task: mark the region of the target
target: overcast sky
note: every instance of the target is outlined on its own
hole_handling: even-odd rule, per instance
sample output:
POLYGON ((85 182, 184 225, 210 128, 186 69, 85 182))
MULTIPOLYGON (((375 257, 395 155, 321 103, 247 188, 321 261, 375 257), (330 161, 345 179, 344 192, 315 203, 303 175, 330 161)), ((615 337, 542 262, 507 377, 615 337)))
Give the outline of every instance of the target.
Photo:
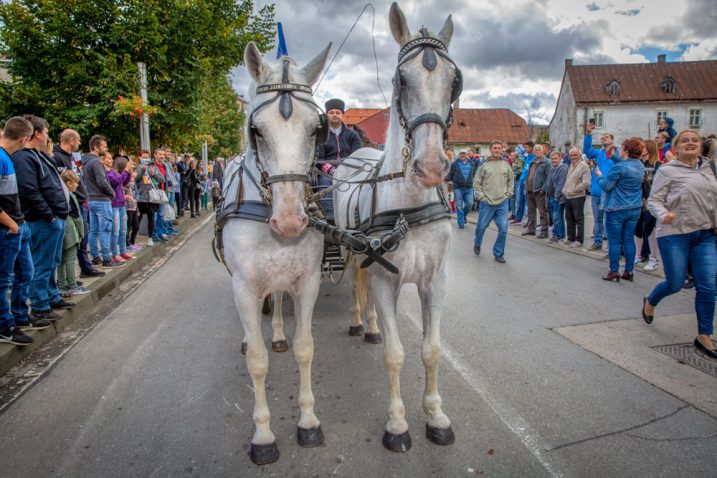
MULTIPOLYGON (((564 58, 574 58, 574 64, 630 63, 655 62, 657 54, 666 53, 668 61, 717 59, 717 8, 714 0, 488 0, 409 0, 399 2, 413 33, 424 25, 431 31, 438 32, 449 13, 453 15, 454 31, 449 53, 464 72, 464 87, 460 102, 461 107, 505 107, 525 116, 524 105, 536 98, 540 104, 540 117, 547 123, 553 114, 564 69, 564 58)), ((290 57, 302 64, 314 57, 329 41, 333 42, 332 57, 365 5, 366 1, 344 0, 277 0, 276 4, 276 20, 282 23, 290 57)), ((340 52, 315 95, 320 102, 335 96, 344 99, 349 107, 387 107, 378 87, 371 43, 372 14, 369 8, 361 18, 340 52)), ((390 102, 391 82, 399 48, 391 35, 388 23, 390 0, 378 0, 373 3, 376 13, 374 32, 381 87, 390 102)), ((234 70, 234 83, 238 93, 246 95, 248 76, 243 66, 234 70)), ((275 61, 276 49, 265 55, 266 60, 275 61)), ((256 7, 269 3, 257 0, 256 7)))

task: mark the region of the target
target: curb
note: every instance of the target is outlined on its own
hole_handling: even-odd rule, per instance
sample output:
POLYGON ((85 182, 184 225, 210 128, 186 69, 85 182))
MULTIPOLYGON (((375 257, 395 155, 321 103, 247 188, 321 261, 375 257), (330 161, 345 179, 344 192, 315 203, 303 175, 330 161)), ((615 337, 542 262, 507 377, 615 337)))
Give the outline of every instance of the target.
POLYGON ((206 225, 215 216, 210 209, 207 215, 198 222, 194 221, 190 222, 189 218, 178 217, 178 227, 181 232, 167 241, 159 243, 151 247, 145 247, 135 255, 135 259, 127 263, 125 267, 107 272, 105 276, 97 278, 85 287, 92 291, 88 294, 69 299, 77 305, 73 309, 55 310, 62 318, 47 329, 26 331, 35 340, 32 344, 21 347, 11 344, 0 344, 0 376, 4 375, 10 369, 33 352, 39 349, 59 335, 71 324, 117 288, 121 284, 134 274, 159 257, 164 256, 171 251, 174 246, 206 225), (187 226, 183 231, 181 226, 187 226))

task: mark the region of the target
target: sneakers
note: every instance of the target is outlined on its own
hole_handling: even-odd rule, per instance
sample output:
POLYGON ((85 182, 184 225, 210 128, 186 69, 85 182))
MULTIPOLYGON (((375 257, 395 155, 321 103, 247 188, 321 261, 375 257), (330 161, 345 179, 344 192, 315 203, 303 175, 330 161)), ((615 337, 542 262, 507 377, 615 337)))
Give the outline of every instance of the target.
POLYGON ((465 227, 465 226, 461 224, 462 225, 458 225, 459 230, 460 229, 464 229, 465 227))
POLYGON ((481 248, 479 247, 481 246, 474 245, 474 246, 473 250, 475 255, 480 255, 481 248))
POLYGON ((31 310, 30 315, 30 319, 39 320, 45 320, 50 322, 54 322, 60 319, 62 317, 56 313, 52 309, 45 311, 39 311, 31 310))
POLYGON ((648 263, 644 266, 643 270, 646 271, 654 271, 659 267, 658 262, 658 260, 652 257, 650 257, 648 263))
POLYGON ((93 257, 91 261, 92 265, 100 265, 102 260, 98 257, 93 257))
POLYGON ((119 256, 112 256, 111 259, 111 261, 118 264, 123 262, 122 258, 119 256))
POLYGON ((551 243, 557 243, 561 240, 556 236, 552 236, 549 241, 551 243))
POLYGON ((602 250, 602 244, 594 243, 588 248, 588 250, 593 251, 597 251, 602 250))
POLYGON ((120 254, 119 258, 126 260, 124 261, 129 261, 134 259, 134 257, 129 255, 125 253, 126 254, 120 254))
POLYGON ((535 237, 538 239, 548 239, 548 233, 546 232, 542 232, 535 237))
POLYGON ((571 243, 569 247, 574 248, 578 248, 582 246, 582 242, 581 244, 579 241, 575 241, 571 243))
POLYGON ((71 294, 69 289, 65 288, 58 288, 58 292, 62 298, 67 298, 71 297, 72 294, 71 294))
POLYGON ((86 273, 81 271, 80 276, 81 278, 96 277, 100 277, 105 275, 105 272, 101 271, 98 270, 93 268, 92 270, 86 273))
POLYGON ((0 330, 0 343, 7 343, 16 345, 21 346, 25 346, 33 343, 33 339, 29 336, 24 333, 17 327, 13 327, 11 328, 7 328, 0 330))
POLYGON ((565 238, 558 240, 558 243, 562 245, 566 245, 570 242, 566 239, 568 238, 565 238))
POLYGON ((120 258, 119 262, 116 262, 110 259, 111 260, 103 260, 102 265, 103 268, 113 269, 114 268, 124 267, 125 264, 123 264, 120 258))
POLYGON ((147 246, 154 246, 154 243, 152 238, 149 238, 147 242, 147 246))
POLYGON ((516 220, 518 219, 514 220, 513 220, 508 223, 511 225, 519 225, 523 222, 520 220, 516 220))
POLYGON ((71 296, 82 295, 84 295, 90 293, 91 291, 81 286, 78 286, 74 288, 69 290, 71 296))
POLYGON ((42 330, 48 328, 52 325, 50 321, 43 319, 38 319, 28 318, 28 321, 26 322, 15 321, 15 326, 22 330, 42 330))
POLYGON ((52 304, 51 305, 51 309, 56 309, 54 310, 63 309, 69 309, 73 308, 77 305, 76 304, 62 299, 52 304))
POLYGON ((137 251, 141 250, 141 246, 136 245, 132 244, 133 245, 129 245, 127 249, 130 251, 137 251))

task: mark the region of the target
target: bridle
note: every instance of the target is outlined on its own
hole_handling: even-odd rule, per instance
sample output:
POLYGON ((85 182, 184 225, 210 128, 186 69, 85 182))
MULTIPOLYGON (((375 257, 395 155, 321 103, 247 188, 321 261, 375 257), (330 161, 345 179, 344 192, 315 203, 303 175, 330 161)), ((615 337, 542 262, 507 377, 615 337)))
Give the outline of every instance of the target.
POLYGON ((405 145, 403 149, 404 163, 404 169, 410 154, 413 132, 420 124, 437 123, 443 131, 443 139, 446 143, 448 136, 448 130, 452 123, 453 113, 453 104, 460 96, 463 86, 462 72, 448 54, 446 45, 440 40, 431 36, 426 29, 422 28, 420 32, 422 36, 407 43, 400 50, 398 56, 398 63, 393 81, 399 125, 403 128, 405 136, 405 145), (450 105, 448 116, 444 118, 436 113, 424 113, 418 116, 411 121, 407 121, 402 108, 401 96, 404 86, 401 81, 400 67, 423 52, 422 63, 427 70, 432 71, 437 67, 437 54, 455 66, 456 76, 452 85, 450 105))
MULTIPOLYGON (((273 97, 263 102, 253 109, 248 119, 248 131, 249 141, 260 175, 259 183, 249 176, 251 180, 259 187, 261 195, 265 202, 271 203, 271 194, 270 185, 279 182, 302 182, 310 185, 311 178, 308 173, 297 173, 291 172, 270 176, 262 166, 257 149, 257 136, 262 136, 259 128, 254 125, 254 116, 263 108, 279 100, 279 110, 283 118, 288 121, 293 112, 292 98, 312 105, 318 113, 319 123, 315 131, 316 144, 324 144, 328 141, 329 129, 327 116, 313 100, 297 96, 295 91, 313 95, 312 88, 308 85, 289 82, 289 68, 290 62, 287 58, 283 60, 282 83, 262 85, 256 88, 256 94, 276 92, 273 97)), ((307 171, 311 171, 317 158, 315 153, 312 161, 307 171)))

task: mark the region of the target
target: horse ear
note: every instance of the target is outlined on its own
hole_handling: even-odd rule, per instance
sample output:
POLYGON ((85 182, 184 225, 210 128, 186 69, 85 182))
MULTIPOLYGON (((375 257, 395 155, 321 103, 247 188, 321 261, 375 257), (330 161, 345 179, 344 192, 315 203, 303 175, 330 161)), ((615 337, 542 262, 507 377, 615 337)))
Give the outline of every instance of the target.
POLYGON ((439 39, 443 41, 447 48, 448 47, 454 31, 454 26, 452 20, 452 15, 449 15, 444 24, 441 30, 438 35, 439 39))
POLYGON ((301 73, 307 84, 312 85, 318 80, 320 74, 323 69, 332 45, 331 41, 327 46, 327 47, 301 69, 301 73))
POLYGON ((269 74, 270 68, 263 59, 259 50, 254 42, 249 42, 245 48, 244 57, 244 62, 252 79, 257 83, 261 84, 269 74))
POLYGON ((393 2, 390 8, 390 12, 389 17, 391 30, 394 38, 398 44, 402 46, 410 40, 411 36, 406 19, 402 11, 396 2, 393 2))

